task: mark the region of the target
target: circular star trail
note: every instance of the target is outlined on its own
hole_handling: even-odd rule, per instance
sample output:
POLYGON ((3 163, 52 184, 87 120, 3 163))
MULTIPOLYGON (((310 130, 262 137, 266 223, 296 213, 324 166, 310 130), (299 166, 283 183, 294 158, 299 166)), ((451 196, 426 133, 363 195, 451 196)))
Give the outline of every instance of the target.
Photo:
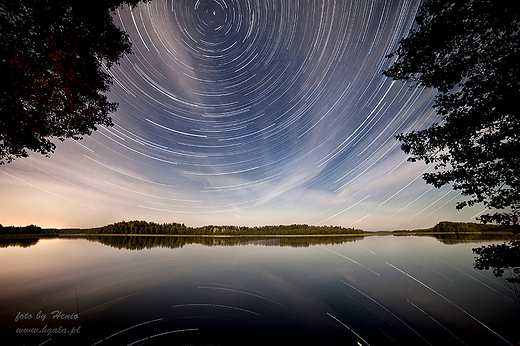
MULTIPOLYGON (((411 28, 420 1, 393 1, 359 0, 346 1, 214 0, 155 0, 133 8, 121 7, 114 14, 114 21, 130 35, 134 52, 108 71, 114 78, 110 99, 119 103, 118 111, 113 114, 114 127, 99 129, 90 137, 78 142, 68 141, 60 145, 51 160, 34 156, 1 168, 1 184, 10 186, 8 194, 14 203, 11 207, 29 206, 27 213, 68 226, 88 226, 131 219, 142 219, 159 222, 185 222, 191 225, 214 224, 256 225, 289 223, 334 224, 371 229, 408 228, 428 226, 446 218, 467 220, 482 210, 473 209, 465 214, 455 214, 454 204, 459 195, 449 189, 437 190, 425 185, 420 176, 430 168, 420 163, 408 164, 394 136, 398 133, 426 127, 440 118, 431 109, 434 91, 413 88, 382 76, 381 71, 391 63, 386 57, 411 28), (50 199, 61 211, 27 201, 35 198, 50 199)), ((23 223, 21 213, 13 213, 13 223, 23 223)))

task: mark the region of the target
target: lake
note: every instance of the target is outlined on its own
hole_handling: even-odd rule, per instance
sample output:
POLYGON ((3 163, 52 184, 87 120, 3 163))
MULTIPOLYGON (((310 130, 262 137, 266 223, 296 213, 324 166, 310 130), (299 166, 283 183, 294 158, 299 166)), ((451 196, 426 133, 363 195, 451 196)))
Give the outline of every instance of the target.
POLYGON ((415 236, 388 236, 254 239, 150 237, 101 237, 90 239, 69 239, 63 238, 26 240, 15 243, 3 242, 0 251, 0 331, 3 339, 14 340, 9 345, 243 345, 287 344, 304 345, 517 345, 520 341, 520 317, 518 284, 512 271, 506 270, 501 277, 494 277, 492 270, 476 270, 473 249, 494 244, 503 244, 506 240, 462 240, 415 236))

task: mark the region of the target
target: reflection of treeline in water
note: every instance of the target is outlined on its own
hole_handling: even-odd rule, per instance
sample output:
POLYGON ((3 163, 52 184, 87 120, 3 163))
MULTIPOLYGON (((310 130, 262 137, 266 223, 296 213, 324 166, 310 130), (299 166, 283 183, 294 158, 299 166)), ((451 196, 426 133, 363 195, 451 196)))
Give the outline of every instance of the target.
POLYGON ((304 237, 272 238, 267 240, 263 239, 249 242, 242 240, 236 245, 247 245, 251 244, 255 245, 289 247, 306 247, 320 245, 337 245, 349 242, 353 242, 365 239, 363 236, 358 236, 340 237, 334 236, 332 237, 322 236, 319 237, 304 237), (272 243, 266 242, 268 241, 272 243))
POLYGON ((173 223, 164 224, 142 221, 124 221, 97 228, 87 230, 86 234, 114 234, 175 235, 226 235, 230 236, 255 235, 312 235, 345 234, 363 234, 362 230, 337 226, 325 226, 291 225, 269 226, 256 227, 234 226, 215 226, 211 225, 200 227, 188 227, 183 224, 173 223))
MULTIPOLYGON (((38 234, 34 235, 24 234, 21 235, 17 234, 9 234, 7 235, 0 235, 0 248, 8 247, 12 246, 17 247, 22 247, 26 248, 37 244, 40 239, 54 239, 59 236, 55 234, 38 234)), ((73 238, 72 236, 68 238, 73 238)))
POLYGON ((468 233, 464 234, 458 233, 447 233, 445 234, 441 233, 433 234, 429 234, 425 233, 424 235, 431 236, 437 239, 441 242, 448 245, 454 244, 467 243, 471 243, 488 241, 497 240, 503 240, 520 239, 520 235, 515 234, 495 233, 473 233, 475 234, 468 233))
POLYGON ((29 247, 38 243, 39 239, 40 238, 36 238, 32 237, 31 238, 27 237, 28 238, 17 238, 13 239, 7 238, 0 238, 0 248, 3 248, 11 246, 18 247, 25 247, 23 248, 29 247))
POLYGON ((185 245, 192 244, 198 244, 206 246, 241 246, 252 245, 288 247, 308 247, 314 245, 326 245, 341 244, 347 242, 351 242, 364 239, 361 237, 302 237, 280 238, 261 238, 249 237, 245 238, 239 237, 192 237, 132 236, 99 236, 94 235, 85 237, 87 240, 94 241, 119 249, 127 249, 134 250, 149 249, 158 247, 165 248, 181 248, 185 245))

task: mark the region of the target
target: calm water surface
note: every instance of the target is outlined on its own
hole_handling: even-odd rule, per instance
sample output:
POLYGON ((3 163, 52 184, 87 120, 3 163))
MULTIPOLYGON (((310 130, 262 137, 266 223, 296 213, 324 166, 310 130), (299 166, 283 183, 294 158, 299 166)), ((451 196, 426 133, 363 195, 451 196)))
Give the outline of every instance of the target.
POLYGON ((518 345, 520 341, 520 311, 514 285, 502 278, 495 278, 491 270, 475 270, 473 248, 505 241, 463 242, 445 243, 430 237, 369 236, 335 241, 343 244, 328 244, 315 239, 311 245, 297 240, 252 240, 245 242, 214 241, 221 245, 208 246, 214 240, 205 240, 206 244, 190 244, 185 240, 145 237, 105 238, 101 241, 82 239, 42 239, 29 247, 11 246, 0 248, 0 333, 12 345, 254 345, 277 344, 340 345, 518 345))

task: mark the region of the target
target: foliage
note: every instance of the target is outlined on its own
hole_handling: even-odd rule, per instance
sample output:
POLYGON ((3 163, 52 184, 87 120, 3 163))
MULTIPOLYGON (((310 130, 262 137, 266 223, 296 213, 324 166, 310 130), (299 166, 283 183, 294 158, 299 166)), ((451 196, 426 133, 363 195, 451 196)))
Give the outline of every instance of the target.
POLYGON ((409 160, 413 162, 420 160, 435 166, 435 172, 423 174, 426 182, 438 187, 450 184, 470 199, 458 203, 457 209, 480 203, 495 213, 482 215, 479 219, 484 223, 494 222, 505 225, 518 225, 520 210, 520 116, 516 104, 520 96, 520 14, 514 1, 500 0, 429 0, 421 5, 416 18, 416 27, 402 40, 396 51, 388 56, 394 62, 383 74, 396 80, 408 81, 419 87, 437 88, 438 93, 435 100, 434 107, 443 120, 426 129, 398 135, 397 139, 402 141, 402 150, 411 155, 409 160))
POLYGON ((363 234, 362 230, 350 228, 346 228, 335 226, 286 225, 255 227, 233 226, 215 226, 211 225, 194 228, 187 227, 183 224, 172 223, 168 224, 159 224, 151 222, 141 221, 125 221, 97 228, 88 230, 86 234, 127 234, 172 235, 232 235, 236 236, 245 235, 290 235, 343 234, 363 234))
POLYGON ((83 135, 89 135, 100 125, 111 126, 112 122, 108 114, 116 110, 117 104, 109 101, 104 93, 108 91, 112 80, 107 70, 125 54, 131 53, 131 44, 127 34, 113 23, 111 12, 123 3, 135 6, 139 2, 135 0, 97 0, 87 1, 65 0, 18 0, 14 1, 2 1, 0 5, 0 74, 2 78, 0 89, 0 163, 10 162, 18 157, 28 157, 27 150, 34 151, 48 156, 55 150, 55 144, 50 140, 55 137, 62 141, 66 138, 81 139, 83 135))

